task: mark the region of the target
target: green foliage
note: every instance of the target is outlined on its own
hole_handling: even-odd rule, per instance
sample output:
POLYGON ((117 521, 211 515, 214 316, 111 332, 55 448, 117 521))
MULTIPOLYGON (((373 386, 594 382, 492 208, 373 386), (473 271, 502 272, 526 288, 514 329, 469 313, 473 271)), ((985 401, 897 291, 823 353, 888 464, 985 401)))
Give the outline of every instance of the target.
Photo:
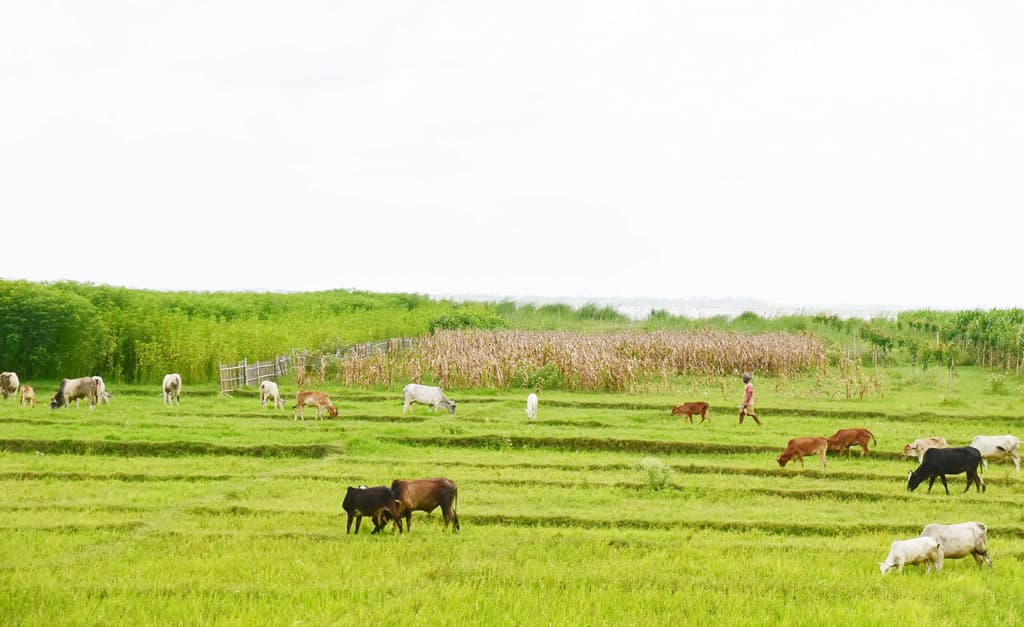
POLYGON ((509 325, 498 316, 464 311, 455 312, 434 318, 428 323, 428 329, 431 334, 441 330, 476 329, 488 330, 505 328, 509 325))
MULTIPOLYGON (((0 280, 0 368, 17 371, 22 378, 53 378, 98 374, 113 382, 156 381, 166 372, 179 371, 187 381, 215 381, 219 363, 266 359, 297 349, 331 350, 353 344, 395 337, 414 337, 426 334, 430 320, 465 309, 454 303, 412 294, 385 294, 340 290, 294 294, 242 293, 159 292, 69 282, 45 283, 0 280)), ((502 323, 487 305, 478 305, 471 314, 490 324, 502 323)))
POLYGON ((1006 374, 1001 372, 995 372, 988 375, 987 380, 990 390, 994 394, 1004 394, 1007 392, 1006 385, 1006 374))
POLYGON ((658 491, 663 490, 669 486, 671 470, 662 460, 652 457, 646 457, 639 463, 638 468, 645 474, 646 478, 645 484, 646 488, 652 491, 658 491))
POLYGON ((562 389, 566 387, 566 378, 555 364, 546 364, 541 367, 527 372, 523 371, 514 378, 511 384, 514 387, 525 388, 535 390, 547 390, 562 389))

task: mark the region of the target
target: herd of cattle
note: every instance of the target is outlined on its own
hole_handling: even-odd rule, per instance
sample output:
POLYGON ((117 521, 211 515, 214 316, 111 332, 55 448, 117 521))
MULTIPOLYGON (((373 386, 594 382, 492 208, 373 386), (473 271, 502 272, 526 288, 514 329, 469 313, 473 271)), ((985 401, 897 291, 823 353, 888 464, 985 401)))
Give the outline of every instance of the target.
MULTIPOLYGON (((969 446, 949 447, 946 438, 936 436, 918 439, 904 446, 903 458, 917 456, 919 467, 908 473, 907 489, 912 492, 927 479, 929 493, 936 478, 940 478, 948 496, 949 492, 946 476, 965 473, 967 477, 966 492, 973 484, 978 492, 985 492, 985 484, 978 472, 978 467, 987 468, 987 460, 1007 456, 1011 458, 1018 473, 1020 469, 1020 440, 1014 435, 975 436, 969 446)), ((987 526, 979 522, 967 522, 953 525, 927 524, 917 538, 893 541, 885 561, 879 564, 882 575, 894 568, 901 573, 905 564, 924 564, 926 572, 941 570, 945 559, 957 559, 972 555, 979 567, 985 564, 992 568, 992 562, 987 553, 987 526)), ((851 447, 860 446, 862 456, 870 455, 869 442, 877 444, 875 436, 866 428, 840 429, 830 437, 799 437, 791 439, 776 461, 782 468, 791 460, 798 459, 803 467, 803 457, 817 455, 824 471, 827 452, 849 453, 851 447)), ((702 424, 707 419, 708 402, 688 402, 672 408, 671 415, 682 416, 692 424, 694 415, 700 415, 702 424)))
MULTIPOLYGON (((347 516, 346 533, 350 533, 354 520, 356 534, 365 515, 371 518, 376 534, 392 521, 400 533, 410 529, 412 512, 442 510, 445 526, 458 530, 457 487, 454 481, 446 478, 395 480, 390 486, 348 487, 343 504, 347 516)), ((978 492, 985 492, 985 484, 978 472, 978 467, 987 468, 987 460, 1007 456, 1011 458, 1018 473, 1020 469, 1019 439, 1013 435, 975 436, 969 446, 949 447, 946 438, 936 436, 918 439, 903 447, 903 457, 918 457, 919 467, 908 474, 907 489, 913 491, 927 479, 929 493, 937 477, 949 495, 946 475, 965 473, 967 478, 966 492, 973 484, 978 492)), ((917 538, 893 541, 887 559, 880 564, 882 575, 894 568, 900 573, 905 564, 924 564, 927 571, 942 569, 944 560, 973 556, 979 566, 993 564, 987 554, 987 527, 978 521, 951 525, 928 524, 917 538)), ((795 458, 803 466, 805 456, 817 456, 825 470, 827 452, 849 453, 851 447, 860 446, 862 456, 870 456, 869 442, 877 444, 875 436, 867 428, 840 429, 830 437, 799 437, 791 439, 776 461, 782 467, 795 458)), ((86 399, 90 409, 98 403, 109 403, 112 396, 99 376, 62 380, 50 404, 52 410, 86 399)), ((426 404, 436 412, 443 408, 454 416, 457 404, 448 398, 440 387, 409 384, 403 388, 403 415, 413 403, 426 404)), ((294 419, 304 418, 304 407, 309 406, 316 408, 315 419, 321 419, 323 411, 335 418, 338 412, 327 394, 319 391, 302 390, 295 395, 294 419)), ((22 406, 35 406, 35 393, 31 386, 21 384, 16 373, 4 372, 0 374, 0 394, 5 399, 20 393, 22 406)), ((269 401, 275 409, 284 409, 284 399, 275 381, 263 381, 259 387, 260 404, 265 409, 269 401)), ((180 403, 182 379, 179 373, 164 376, 162 389, 164 404, 180 403)), ((707 420, 708 403, 690 402, 673 408, 671 414, 684 416, 692 424, 694 415, 701 415, 701 422, 707 420)), ((526 411, 529 421, 537 418, 538 396, 532 392, 527 398, 526 411)))

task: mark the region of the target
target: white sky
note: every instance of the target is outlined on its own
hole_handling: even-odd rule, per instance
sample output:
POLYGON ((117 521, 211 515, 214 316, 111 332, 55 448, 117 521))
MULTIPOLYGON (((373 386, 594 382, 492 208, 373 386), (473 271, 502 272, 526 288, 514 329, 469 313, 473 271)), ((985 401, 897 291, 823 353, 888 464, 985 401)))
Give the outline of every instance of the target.
POLYGON ((1024 4, 1016 2, 865 1, 545 2, 137 2, 33 2, 0 2, 0 277, 36 280, 68 279, 157 289, 289 291, 340 288, 444 294, 646 297, 747 297, 782 303, 884 303, 942 308, 1020 306, 1024 181, 1024 4))

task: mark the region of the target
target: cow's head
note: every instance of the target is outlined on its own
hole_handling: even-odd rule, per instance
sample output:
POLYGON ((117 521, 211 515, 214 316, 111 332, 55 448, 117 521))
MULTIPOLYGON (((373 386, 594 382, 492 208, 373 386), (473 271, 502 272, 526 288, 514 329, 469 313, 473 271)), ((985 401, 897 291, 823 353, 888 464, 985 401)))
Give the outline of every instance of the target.
POLYGON ((924 477, 919 475, 917 471, 908 471, 908 483, 907 485, 908 491, 914 491, 923 481, 924 477))
POLYGON ((904 445, 902 457, 905 458, 911 456, 911 454, 915 452, 914 449, 911 444, 904 445))
POLYGON ((456 411, 456 405, 455 401, 447 401, 447 403, 441 403, 448 411, 450 415, 455 415, 456 411))
POLYGON ((59 408, 63 406, 63 397, 58 394, 58 395, 52 398, 49 405, 51 409, 55 409, 59 408))
POLYGON ((337 417, 338 415, 338 411, 335 406, 331 405, 328 405, 327 409, 330 416, 333 417, 337 417))
POLYGON ((778 456, 777 461, 780 466, 780 467, 784 467, 790 458, 786 457, 783 453, 783 455, 778 456))

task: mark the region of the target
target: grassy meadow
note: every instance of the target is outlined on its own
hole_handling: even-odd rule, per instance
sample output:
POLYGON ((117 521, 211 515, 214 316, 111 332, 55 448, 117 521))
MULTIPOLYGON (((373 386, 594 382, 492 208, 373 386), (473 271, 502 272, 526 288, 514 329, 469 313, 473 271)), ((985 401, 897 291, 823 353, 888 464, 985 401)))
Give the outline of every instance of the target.
MULTIPOLYGON (((711 377, 683 379, 643 394, 542 392, 537 421, 525 420, 525 390, 445 390, 459 404, 456 417, 418 406, 403 416, 400 387, 364 389, 325 385, 339 411, 338 419, 294 421, 290 411, 261 410, 254 388, 222 398, 214 384, 186 385, 181 405, 163 405, 158 385, 107 385, 114 394, 111 405, 50 411, 45 405, 57 383, 33 381, 41 404, 33 410, 0 402, 0 624, 349 624, 386 623, 510 625, 752 624, 1021 624, 1024 611, 1024 480, 1009 461, 993 462, 984 475, 988 492, 963 494, 964 476, 950 478, 950 497, 940 488, 907 493, 905 473, 917 464, 898 456, 904 444, 919 436, 944 435, 952 445, 966 445, 975 434, 1022 433, 1019 403, 1024 380, 1007 375, 994 384, 988 370, 885 368, 875 372, 884 393, 851 398, 811 377, 755 378, 757 407, 765 425, 736 424, 741 381, 711 377), (440 512, 414 514, 411 533, 370 535, 369 520, 358 535, 346 535, 342 500, 346 486, 443 475, 458 482, 461 532, 444 531, 440 512), (916 536, 926 523, 970 521, 987 523, 994 570, 979 570, 972 560, 947 560, 944 571, 927 575, 917 566, 881 577, 878 567, 893 540, 916 536), (830 434, 846 427, 868 427, 878 440, 869 459, 830 457, 823 473, 814 458, 781 469, 774 460, 792 436, 830 434), (691 424, 669 414, 670 406, 686 400, 708 400, 711 423, 691 424)), ((282 382, 285 394, 294 395, 294 382, 282 382)))

